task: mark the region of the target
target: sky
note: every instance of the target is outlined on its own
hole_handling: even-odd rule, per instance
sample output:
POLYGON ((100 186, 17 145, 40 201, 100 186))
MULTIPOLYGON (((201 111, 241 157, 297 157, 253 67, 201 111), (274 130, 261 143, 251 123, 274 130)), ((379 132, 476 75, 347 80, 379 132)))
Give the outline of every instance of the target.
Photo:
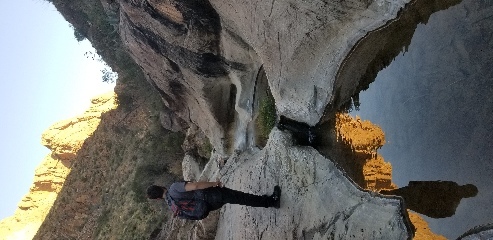
MULTIPOLYGON (((461 199, 453 216, 436 219, 422 215, 432 231, 449 239, 455 239, 473 227, 491 223, 493 214, 493 160, 492 144, 493 140, 493 97, 493 68, 493 19, 491 15, 493 8, 493 2, 466 0, 454 6, 431 15, 426 25, 421 24, 416 27, 413 37, 406 51, 395 58, 390 65, 378 73, 377 77, 367 90, 360 93, 361 111, 353 113, 380 126, 385 133, 386 144, 378 151, 386 161, 392 164, 392 181, 400 187, 407 186, 410 181, 453 181, 460 185, 474 184, 479 190, 477 196, 461 199)), ((454 201, 459 191, 441 197, 454 201)))
POLYGON ((98 95, 113 90, 114 84, 102 83, 101 71, 104 67, 104 63, 85 56, 88 51, 94 55, 95 51, 87 40, 78 43, 74 37, 73 30, 68 22, 59 14, 51 3, 43 0, 0 0, 0 141, 0 206, 0 219, 13 215, 22 197, 27 194, 33 181, 35 169, 49 152, 47 148, 41 145, 41 133, 58 121, 74 117, 86 110, 90 104, 90 99, 98 95))

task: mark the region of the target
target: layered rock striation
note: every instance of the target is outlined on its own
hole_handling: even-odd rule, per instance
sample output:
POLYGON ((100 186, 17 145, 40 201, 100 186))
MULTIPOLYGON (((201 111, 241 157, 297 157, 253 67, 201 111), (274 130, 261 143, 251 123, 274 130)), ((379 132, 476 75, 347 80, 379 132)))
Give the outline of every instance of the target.
POLYGON ((56 123, 43 133, 41 142, 52 151, 51 153, 44 158, 36 169, 32 185, 28 192, 19 203, 14 215, 5 219, 0 222, 0 238, 5 239, 32 239, 45 218, 62 188, 66 178, 70 171, 72 162, 80 149, 86 138, 90 136, 96 129, 101 119, 101 114, 115 108, 116 107, 115 94, 111 92, 92 99, 90 108, 82 114, 76 117, 56 123))
POLYGON ((341 154, 346 153, 346 156, 338 156, 339 162, 343 164, 342 167, 351 173, 355 173, 351 176, 361 187, 371 190, 394 189, 395 187, 392 182, 392 167, 390 163, 384 161, 383 157, 377 152, 385 143, 385 135, 381 128, 367 120, 362 120, 358 117, 354 118, 346 114, 337 113, 336 116, 335 129, 337 137, 337 145, 333 147, 341 150, 341 154), (362 178, 355 174, 362 174, 362 178))

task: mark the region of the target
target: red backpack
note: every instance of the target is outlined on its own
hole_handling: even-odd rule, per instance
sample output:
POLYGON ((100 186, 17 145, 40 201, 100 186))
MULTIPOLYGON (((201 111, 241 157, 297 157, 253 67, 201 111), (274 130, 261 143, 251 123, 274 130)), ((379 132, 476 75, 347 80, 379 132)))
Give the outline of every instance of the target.
POLYGON ((166 201, 169 207, 173 214, 173 217, 178 217, 183 219, 196 220, 200 220, 205 218, 209 215, 208 204, 204 200, 193 198, 195 199, 175 199, 170 196, 169 192, 166 192, 165 197, 166 197, 166 201))

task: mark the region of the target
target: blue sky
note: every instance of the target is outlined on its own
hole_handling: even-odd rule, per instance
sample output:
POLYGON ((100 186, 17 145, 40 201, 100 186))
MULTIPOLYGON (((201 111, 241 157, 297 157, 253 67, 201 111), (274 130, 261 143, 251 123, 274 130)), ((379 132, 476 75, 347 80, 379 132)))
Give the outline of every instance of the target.
POLYGON ((43 0, 0 0, 0 92, 0 189, 0 200, 0 219, 11 216, 17 208, 17 204, 28 191, 32 183, 35 169, 49 152, 40 142, 42 132, 58 121, 72 117, 84 111, 88 106, 92 97, 112 90, 114 85, 103 83, 101 79, 101 71, 104 67, 103 63, 84 57, 85 52, 96 52, 87 40, 79 43, 75 40, 72 29, 69 25, 50 3, 43 0))

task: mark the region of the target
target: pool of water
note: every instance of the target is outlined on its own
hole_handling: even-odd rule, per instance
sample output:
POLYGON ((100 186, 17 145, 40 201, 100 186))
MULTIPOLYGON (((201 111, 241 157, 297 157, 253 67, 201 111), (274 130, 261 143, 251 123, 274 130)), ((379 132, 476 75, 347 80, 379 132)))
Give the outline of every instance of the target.
POLYGON ((474 226, 493 222, 493 0, 468 0, 447 9, 432 14, 427 23, 418 25, 408 48, 396 57, 389 66, 379 72, 374 82, 370 84, 369 88, 359 94, 360 110, 351 112, 378 125, 384 130, 387 142, 379 152, 392 165, 394 182, 400 187, 405 187, 411 181, 452 181, 461 185, 472 184, 478 188, 477 196, 462 199, 452 217, 434 218, 424 216, 433 232, 441 234, 450 239, 454 239, 474 226))

